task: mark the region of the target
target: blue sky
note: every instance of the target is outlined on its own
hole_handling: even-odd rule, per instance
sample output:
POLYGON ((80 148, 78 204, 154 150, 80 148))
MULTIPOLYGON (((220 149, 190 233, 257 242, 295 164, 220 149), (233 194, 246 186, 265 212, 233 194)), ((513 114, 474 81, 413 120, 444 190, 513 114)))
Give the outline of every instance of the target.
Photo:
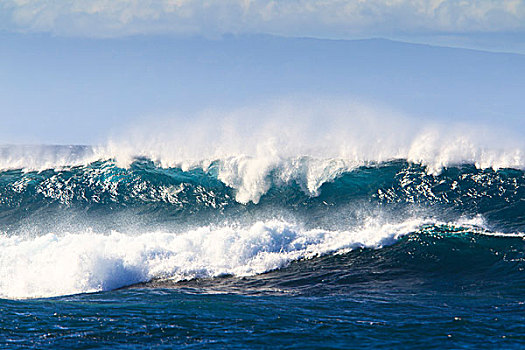
POLYGON ((502 123, 523 131, 525 100, 525 1, 504 1, 317 1, 185 1, 179 0, 135 1, 131 0, 57 1, 5 0, 0 5, 0 143, 101 143, 108 134, 137 120, 175 113, 188 116, 203 109, 244 107, 283 98, 308 99, 319 97, 357 100, 388 107, 413 116, 443 121, 459 120, 502 123))

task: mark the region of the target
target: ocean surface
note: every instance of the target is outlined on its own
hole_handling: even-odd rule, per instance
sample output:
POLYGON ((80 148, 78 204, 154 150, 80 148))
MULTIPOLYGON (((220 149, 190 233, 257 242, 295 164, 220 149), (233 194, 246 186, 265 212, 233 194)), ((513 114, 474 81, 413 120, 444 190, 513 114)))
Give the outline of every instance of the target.
POLYGON ((520 150, 506 158, 496 153, 472 151, 463 157, 457 153, 447 162, 432 153, 425 158, 409 156, 360 159, 306 154, 231 155, 190 162, 168 162, 145 153, 123 159, 87 146, 5 146, 0 149, 0 345, 4 348, 206 348, 420 348, 522 349, 525 345, 525 175, 520 150))

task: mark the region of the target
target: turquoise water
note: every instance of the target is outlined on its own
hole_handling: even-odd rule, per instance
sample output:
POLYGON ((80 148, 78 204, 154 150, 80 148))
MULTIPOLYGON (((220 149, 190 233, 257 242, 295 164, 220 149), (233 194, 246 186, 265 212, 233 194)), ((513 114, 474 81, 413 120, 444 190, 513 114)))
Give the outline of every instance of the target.
POLYGON ((259 198, 245 202, 239 201, 239 188, 225 184, 220 175, 221 163, 215 162, 205 169, 162 168, 147 159, 137 159, 127 169, 110 160, 44 170, 16 169, 0 171, 0 298, 0 343, 4 347, 61 348, 131 348, 172 347, 259 348, 356 348, 360 347, 443 348, 522 348, 525 344, 523 318, 525 307, 525 173, 517 169, 479 169, 469 164, 447 167, 437 174, 429 174, 424 166, 401 160, 366 165, 340 171, 320 185, 316 192, 306 188, 300 177, 278 182, 280 176, 270 173, 259 198))

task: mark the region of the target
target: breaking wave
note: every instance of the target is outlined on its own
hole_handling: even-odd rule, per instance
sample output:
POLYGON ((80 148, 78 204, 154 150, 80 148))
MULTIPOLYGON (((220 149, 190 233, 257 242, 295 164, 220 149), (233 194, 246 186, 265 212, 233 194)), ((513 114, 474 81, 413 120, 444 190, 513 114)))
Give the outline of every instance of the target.
MULTIPOLYGON (((399 116, 384 118, 380 112, 354 106, 338 106, 336 112, 329 107, 309 105, 302 109, 281 106, 279 110, 262 115, 256 110, 246 110, 220 117, 214 115, 128 130, 100 146, 2 146, 0 150, 0 298, 31 298, 110 290, 139 283, 163 280, 174 282, 195 279, 212 279, 222 276, 251 276, 288 268, 294 262, 313 261, 323 266, 326 261, 320 257, 380 251, 380 259, 393 259, 400 269, 405 269, 416 255, 421 263, 446 268, 449 252, 461 251, 466 256, 484 256, 499 269, 518 265, 522 269, 525 222, 525 149, 522 138, 502 135, 501 130, 468 125, 429 125, 399 116)), ((326 281, 336 276, 327 271, 326 281)), ((283 272, 282 279, 294 278, 283 272)))

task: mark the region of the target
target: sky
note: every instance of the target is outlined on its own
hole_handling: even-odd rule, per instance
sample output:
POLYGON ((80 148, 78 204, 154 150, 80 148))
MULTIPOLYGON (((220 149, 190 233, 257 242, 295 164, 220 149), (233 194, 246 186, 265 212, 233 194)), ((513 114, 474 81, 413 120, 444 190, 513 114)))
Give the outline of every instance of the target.
POLYGON ((100 143, 110 134, 139 120, 161 118, 172 115, 186 119, 202 110, 231 109, 261 105, 277 100, 352 99, 364 104, 377 105, 414 116, 446 122, 454 120, 499 122, 524 131, 525 87, 525 1, 379 0, 362 1, 314 0, 268 1, 108 0, 1 0, 0 5, 0 143, 26 143, 87 144, 100 143))

